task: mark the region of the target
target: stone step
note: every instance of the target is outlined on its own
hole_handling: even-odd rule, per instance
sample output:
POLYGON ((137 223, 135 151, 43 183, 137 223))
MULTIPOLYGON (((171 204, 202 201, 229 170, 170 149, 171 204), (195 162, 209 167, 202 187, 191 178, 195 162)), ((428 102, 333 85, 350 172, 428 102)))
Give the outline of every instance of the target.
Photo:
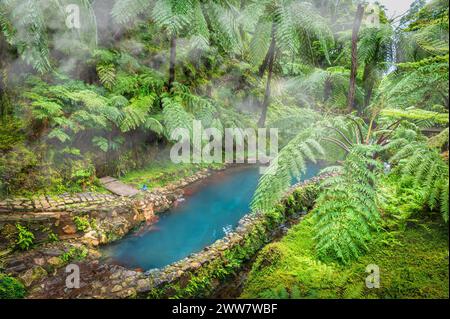
POLYGON ((115 178, 108 176, 104 177, 99 179, 100 183, 105 184, 107 184, 112 182, 117 181, 115 178))
POLYGON ((107 176, 108 177, 101 178, 100 181, 103 187, 104 187, 111 192, 117 195, 127 197, 136 195, 139 191, 139 190, 121 182, 111 177, 107 176))

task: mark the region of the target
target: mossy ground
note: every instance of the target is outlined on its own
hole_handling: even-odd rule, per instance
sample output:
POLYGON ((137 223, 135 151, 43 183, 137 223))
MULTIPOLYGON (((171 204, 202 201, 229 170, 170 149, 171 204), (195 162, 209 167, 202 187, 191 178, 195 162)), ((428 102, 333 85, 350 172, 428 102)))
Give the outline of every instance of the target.
POLYGON ((24 297, 26 292, 25 288, 22 283, 21 283, 16 279, 7 275, 0 273, 0 299, 19 299, 24 297))
POLYGON ((345 266, 329 261, 319 261, 315 254, 313 236, 313 220, 309 215, 304 221, 292 228, 280 242, 269 244, 259 254, 250 273, 241 298, 449 298, 448 228, 439 221, 428 220, 408 225, 403 231, 383 231, 376 235, 368 253, 357 261, 345 266), (380 269, 380 288, 366 288, 365 281, 367 276, 366 267, 370 264, 377 264, 380 269))
POLYGON ((143 169, 133 171, 120 178, 121 181, 139 188, 142 188, 145 184, 149 190, 150 189, 156 187, 162 187, 174 182, 192 175, 204 168, 219 168, 223 166, 223 164, 193 164, 189 163, 183 164, 175 164, 167 159, 154 162, 145 168, 143 169))

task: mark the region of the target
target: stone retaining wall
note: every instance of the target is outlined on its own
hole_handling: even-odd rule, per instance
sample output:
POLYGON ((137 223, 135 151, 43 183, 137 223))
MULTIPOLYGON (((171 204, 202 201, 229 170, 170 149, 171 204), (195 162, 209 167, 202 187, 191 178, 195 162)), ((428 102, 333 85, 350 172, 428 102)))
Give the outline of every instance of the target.
POLYGON ((205 169, 189 177, 163 188, 155 188, 150 191, 142 192, 132 198, 120 197, 108 194, 98 194, 88 193, 69 196, 47 197, 41 197, 34 199, 14 199, 6 200, 0 203, 0 255, 14 247, 17 234, 16 224, 19 223, 27 227, 35 235, 35 244, 46 242, 51 234, 56 234, 61 241, 77 241, 92 246, 103 244, 119 239, 133 229, 143 223, 151 224, 157 220, 156 214, 163 212, 170 208, 176 200, 183 196, 182 187, 204 178, 210 175, 210 171, 205 169), (75 217, 80 217, 89 222, 89 227, 85 230, 76 229, 75 217))
POLYGON ((12 198, 0 201, 0 213, 17 212, 45 212, 64 211, 69 210, 75 207, 94 205, 117 200, 117 196, 110 194, 93 193, 87 192, 89 193, 69 194, 50 196, 40 196, 36 198, 12 198))
POLYGON ((162 269, 156 269, 145 272, 129 269, 121 266, 108 264, 101 264, 96 271, 103 274, 102 278, 90 278, 85 284, 85 289, 76 293, 76 298, 168 298, 172 297, 191 298, 207 297, 228 276, 239 270, 240 266, 255 255, 257 251, 272 240, 278 233, 288 219, 301 220, 308 210, 312 208, 316 196, 315 189, 322 177, 312 179, 294 186, 286 196, 284 202, 281 220, 272 220, 271 214, 244 215, 235 231, 200 251, 189 256, 162 269))

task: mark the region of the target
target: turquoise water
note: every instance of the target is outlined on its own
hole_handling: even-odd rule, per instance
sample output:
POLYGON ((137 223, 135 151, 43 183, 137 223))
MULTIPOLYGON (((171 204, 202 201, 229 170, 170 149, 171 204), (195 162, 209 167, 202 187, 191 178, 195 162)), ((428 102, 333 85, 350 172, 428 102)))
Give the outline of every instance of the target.
MULTIPOLYGON (((243 167, 230 169, 223 172, 216 173, 212 176, 185 189, 185 200, 180 202, 167 213, 161 214, 158 222, 152 226, 148 231, 131 234, 118 242, 107 247, 104 252, 116 263, 132 268, 141 268, 145 270, 160 268, 184 258, 192 253, 197 252, 221 238, 236 227, 240 219, 249 212, 249 205, 260 175, 258 167, 243 167)), ((319 167, 315 165, 310 165, 305 180, 317 174, 319 167)))

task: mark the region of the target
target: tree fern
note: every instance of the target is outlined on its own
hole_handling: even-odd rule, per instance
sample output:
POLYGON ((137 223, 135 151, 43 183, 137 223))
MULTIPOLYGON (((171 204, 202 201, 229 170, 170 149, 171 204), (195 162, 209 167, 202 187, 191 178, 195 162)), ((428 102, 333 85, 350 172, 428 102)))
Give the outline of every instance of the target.
POLYGON ((315 160, 327 151, 327 158, 333 145, 344 151, 344 160, 341 167, 331 167, 324 171, 335 174, 322 182, 322 191, 313 210, 316 226, 316 242, 318 254, 324 258, 328 256, 344 263, 348 263, 363 254, 371 237, 371 232, 378 227, 380 220, 376 202, 377 178, 382 166, 379 158, 383 156, 390 157, 393 164, 397 165, 401 175, 413 175, 426 194, 426 201, 431 209, 440 207, 445 220, 448 220, 448 167, 437 151, 426 147, 426 139, 417 132, 417 128, 414 124, 381 120, 376 128, 356 117, 346 116, 323 120, 315 123, 313 128, 303 130, 280 151, 275 162, 271 164, 260 180, 251 204, 253 211, 268 211, 281 199, 292 183, 294 178, 298 178, 304 170, 306 160, 315 160), (392 150, 398 150, 393 155, 392 150))
POLYGON ((293 180, 298 179, 305 173, 307 161, 315 162, 319 154, 324 156, 324 150, 318 142, 314 132, 310 130, 306 130, 299 134, 285 146, 267 169, 264 174, 260 179, 258 186, 251 203, 251 207, 253 211, 267 211, 275 205, 283 196, 285 192, 290 186, 293 180))
POLYGON ((192 131, 192 122, 193 118, 182 106, 178 100, 172 99, 169 97, 162 97, 163 109, 163 120, 165 128, 165 132, 166 136, 170 139, 173 132, 177 129, 187 129, 190 134, 192 131))
POLYGON ((448 222, 448 191, 449 175, 448 164, 442 158, 436 149, 432 149, 422 142, 414 142, 403 146, 392 156, 391 161, 396 164, 398 164, 397 169, 403 176, 412 176, 420 187, 422 187, 425 193, 425 200, 430 209, 435 209, 439 207, 445 221, 448 222))
POLYGON ((47 29, 45 21, 44 11, 45 7, 36 0, 11 0, 2 2, 1 7, 2 12, 0 21, 2 30, 11 44, 17 48, 21 56, 26 62, 30 64, 38 71, 42 73, 49 71, 51 67, 49 55, 49 51, 47 29))
POLYGON ((147 0, 120 0, 115 2, 111 13, 114 19, 118 22, 122 24, 133 22, 138 15, 143 13, 147 11, 151 5, 151 1, 147 0))
POLYGON ((156 98, 156 95, 147 95, 149 96, 138 97, 131 100, 129 105, 122 109, 123 115, 120 125, 119 125, 122 132, 126 132, 137 129, 138 127, 142 127, 146 129, 152 130, 159 134, 163 131, 160 123, 155 119, 151 117, 150 112, 153 106, 153 104, 156 98))
POLYGON ((372 159, 374 152, 371 146, 355 145, 344 162, 341 174, 327 180, 321 185, 324 189, 318 199, 314 210, 316 243, 318 253, 322 258, 331 257, 346 263, 357 258, 367 249, 367 243, 371 237, 371 230, 378 226, 380 218, 376 203, 376 193, 374 187, 376 180, 372 167, 380 167, 379 163, 372 159))

